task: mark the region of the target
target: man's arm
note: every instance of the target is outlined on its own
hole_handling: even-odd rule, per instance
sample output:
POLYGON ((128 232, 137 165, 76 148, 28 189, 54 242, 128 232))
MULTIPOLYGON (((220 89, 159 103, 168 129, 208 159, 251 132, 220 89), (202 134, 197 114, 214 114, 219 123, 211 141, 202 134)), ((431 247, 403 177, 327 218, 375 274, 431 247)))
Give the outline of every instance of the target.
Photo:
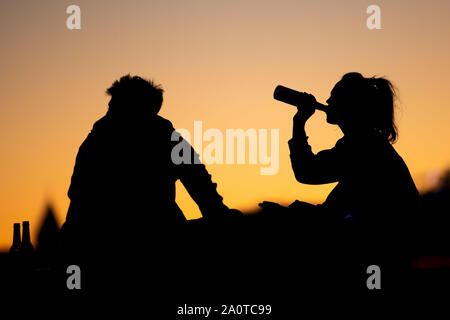
MULTIPOLYGON (((189 194, 199 207, 199 208, 204 218, 213 218, 223 216, 229 212, 229 208, 223 203, 222 198, 217 191, 217 184, 212 182, 211 177, 204 165, 200 163, 199 156, 188 142, 180 136, 178 141, 173 141, 173 146, 178 145, 183 152, 187 151, 190 153, 190 157, 182 157, 185 159, 189 159, 188 163, 173 164, 175 168, 177 177, 182 182, 189 194)), ((173 135, 179 135, 176 131, 173 135)))

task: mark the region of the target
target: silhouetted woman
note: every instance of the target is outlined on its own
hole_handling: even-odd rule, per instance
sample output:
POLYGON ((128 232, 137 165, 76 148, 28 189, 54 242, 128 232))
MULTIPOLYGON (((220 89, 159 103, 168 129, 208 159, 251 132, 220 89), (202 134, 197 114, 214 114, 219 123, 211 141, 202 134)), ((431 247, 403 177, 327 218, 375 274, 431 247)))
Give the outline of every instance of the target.
POLYGON ((321 207, 336 218, 342 219, 350 217, 355 223, 379 229, 379 230, 392 227, 397 230, 408 224, 413 213, 418 205, 418 193, 407 166, 392 145, 396 141, 398 134, 394 119, 395 99, 395 91, 391 82, 384 78, 366 78, 358 73, 346 73, 334 87, 328 100, 327 123, 339 125, 344 135, 332 149, 313 154, 307 141, 308 137, 305 132, 305 123, 314 113, 313 103, 315 99, 311 95, 311 104, 299 106, 299 112, 294 116, 293 137, 289 142, 291 162, 296 179, 302 183, 315 185, 338 182, 321 207))

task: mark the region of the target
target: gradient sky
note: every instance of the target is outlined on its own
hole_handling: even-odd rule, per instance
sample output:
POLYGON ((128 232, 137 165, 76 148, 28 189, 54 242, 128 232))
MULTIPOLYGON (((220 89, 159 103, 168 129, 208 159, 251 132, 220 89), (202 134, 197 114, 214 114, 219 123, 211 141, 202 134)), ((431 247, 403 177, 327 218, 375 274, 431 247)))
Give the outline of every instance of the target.
MULTIPOLYGON (((398 87, 400 99, 398 114, 399 141, 395 146, 408 165, 419 188, 426 188, 428 174, 450 166, 450 42, 450 0, 400 1, 327 0, 305 1, 224 0, 160 1, 34 1, 2 0, 0 4, 0 70, 0 249, 6 249, 12 243, 12 224, 29 219, 34 239, 46 201, 54 204, 60 224, 64 221, 69 202, 66 195, 78 147, 89 132, 94 121, 106 113, 108 98, 103 91, 115 80, 127 72, 153 79, 167 91, 161 115, 171 120, 176 128, 193 129, 193 120, 202 120, 204 129, 248 128, 263 129, 278 128, 280 132, 280 169, 276 176, 260 176, 259 165, 213 165, 207 166, 227 205, 244 210, 252 209, 262 200, 290 203, 296 199, 315 202, 323 201, 333 185, 309 186, 297 183, 291 170, 286 142, 290 138, 295 110, 272 99, 274 86, 281 84, 314 94, 319 101, 325 102, 333 86, 345 72, 357 71, 366 76, 386 76, 398 87), (81 8, 81 30, 67 30, 66 6, 77 3, 81 8), (371 3, 381 6, 382 30, 368 30, 366 9, 371 3)), ((331 147, 342 134, 338 128, 326 124, 324 115, 317 112, 306 126, 314 152, 331 147)), ((188 218, 199 217, 199 212, 180 184, 177 199, 188 218)))

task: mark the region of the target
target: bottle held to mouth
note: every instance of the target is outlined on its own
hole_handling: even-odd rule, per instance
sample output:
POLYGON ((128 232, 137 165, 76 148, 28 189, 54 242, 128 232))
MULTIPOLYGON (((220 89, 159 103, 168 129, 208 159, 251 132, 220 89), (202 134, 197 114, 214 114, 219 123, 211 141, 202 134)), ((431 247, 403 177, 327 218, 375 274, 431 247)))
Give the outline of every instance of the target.
MULTIPOLYGON (((274 99, 278 100, 285 103, 298 107, 305 103, 309 103, 309 101, 310 97, 307 93, 301 92, 279 85, 275 88, 274 95, 274 99)), ((314 108, 323 112, 327 112, 328 108, 329 107, 316 101, 314 104, 314 108)))

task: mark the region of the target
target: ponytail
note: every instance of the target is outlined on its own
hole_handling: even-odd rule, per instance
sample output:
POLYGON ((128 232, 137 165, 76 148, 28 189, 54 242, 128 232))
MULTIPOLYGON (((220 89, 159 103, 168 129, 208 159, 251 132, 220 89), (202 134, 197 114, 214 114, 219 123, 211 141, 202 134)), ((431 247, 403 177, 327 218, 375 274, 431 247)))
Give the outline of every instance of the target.
POLYGON ((368 98, 372 101, 371 105, 376 109, 372 113, 374 129, 382 135, 387 138, 389 142, 393 143, 397 140, 398 134, 398 130, 395 121, 395 110, 396 90, 393 84, 385 78, 381 77, 373 77, 371 78, 366 78, 369 85, 371 94, 368 98))
POLYGON ((345 94, 349 100, 347 101, 350 108, 349 112, 354 121, 358 121, 383 136, 391 143, 395 143, 398 137, 398 131, 395 122, 395 110, 396 90, 393 84, 387 79, 383 77, 374 77, 366 78, 359 73, 353 72, 344 75, 340 81, 345 91, 345 94))

